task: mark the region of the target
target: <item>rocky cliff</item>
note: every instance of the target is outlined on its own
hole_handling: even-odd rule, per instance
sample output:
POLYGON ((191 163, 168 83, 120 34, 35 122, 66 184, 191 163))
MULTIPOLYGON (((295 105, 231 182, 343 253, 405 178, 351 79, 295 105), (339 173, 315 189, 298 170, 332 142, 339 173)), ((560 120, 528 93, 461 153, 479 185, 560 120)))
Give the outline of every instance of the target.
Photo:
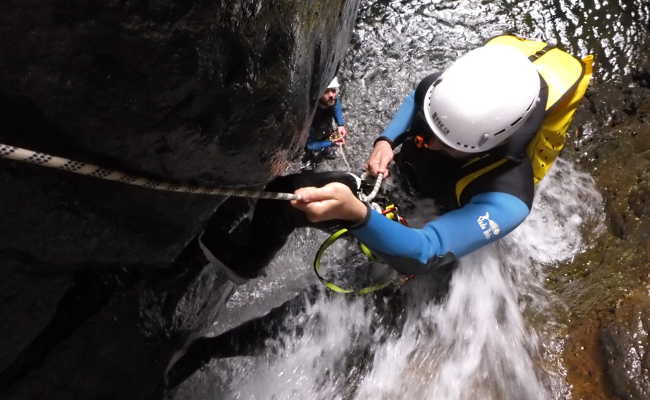
MULTIPOLYGON (((4 126, 0 134, 0 142, 102 166, 153 179, 206 186, 259 188, 280 172, 302 146, 319 95, 335 73, 347 47, 358 8, 358 0, 343 0, 306 2, 295 0, 267 1, 133 1, 43 0, 0 4, 0 112, 4 126)), ((195 261, 180 256, 225 199, 221 198, 151 191, 0 159, 1 206, 0 243, 0 305, 3 335, 0 340, 0 396, 4 399, 41 398, 159 398, 163 393, 165 369, 186 340, 211 324, 224 297, 223 276, 195 261)))

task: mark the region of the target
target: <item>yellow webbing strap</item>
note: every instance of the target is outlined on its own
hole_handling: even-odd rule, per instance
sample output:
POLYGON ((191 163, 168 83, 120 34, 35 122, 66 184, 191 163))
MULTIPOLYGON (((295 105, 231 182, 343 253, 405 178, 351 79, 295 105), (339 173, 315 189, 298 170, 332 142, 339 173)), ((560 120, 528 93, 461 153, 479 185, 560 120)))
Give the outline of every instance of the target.
POLYGON ((465 188, 472 182, 481 176, 489 172, 502 165, 509 160, 503 158, 491 164, 490 164, 485 167, 474 172, 469 174, 461 179, 456 183, 456 198, 459 205, 461 204, 461 196, 465 188))
MULTIPOLYGON (((326 249, 330 247, 333 243, 341 237, 349 232, 348 228, 343 228, 329 236, 321 245, 318 250, 314 259, 313 265, 315 273, 321 282, 329 289, 337 293, 350 294, 366 294, 383 289, 393 284, 401 285, 405 283, 414 276, 408 275, 391 279, 387 281, 356 290, 343 288, 330 281, 326 280, 320 273, 320 261, 322 256, 326 249)), ((397 208, 392 203, 383 210, 382 214, 388 218, 406 225, 406 221, 398 215, 397 208)), ((361 251, 370 261, 374 261, 376 258, 370 249, 363 243, 359 241, 359 247, 361 251)))
MULTIPOLYGON (((321 282, 329 289, 337 293, 350 294, 357 294, 362 295, 386 288, 392 284, 401 282, 404 280, 398 278, 389 280, 385 282, 373 285, 357 290, 343 288, 330 281, 326 280, 320 273, 320 261, 322 256, 326 249, 330 247, 333 243, 341 237, 349 232, 348 228, 343 228, 329 236, 321 245, 316 254, 313 264, 315 273, 321 282)), ((362 251, 371 261, 374 257, 368 247, 361 243, 359 244, 362 251)))

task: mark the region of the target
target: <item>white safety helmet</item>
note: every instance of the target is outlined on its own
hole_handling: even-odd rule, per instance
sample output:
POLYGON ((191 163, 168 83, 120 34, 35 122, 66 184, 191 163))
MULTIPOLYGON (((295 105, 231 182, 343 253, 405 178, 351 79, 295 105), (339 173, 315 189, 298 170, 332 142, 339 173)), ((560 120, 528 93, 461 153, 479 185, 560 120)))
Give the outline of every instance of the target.
POLYGON ((427 122, 437 137, 446 145, 461 152, 474 153, 486 151, 495 147, 510 137, 527 119, 535 107, 540 92, 540 79, 535 65, 523 54, 515 49, 500 45, 490 45, 470 51, 454 62, 427 90, 423 107, 427 122))
POLYGON ((337 78, 338 77, 334 77, 332 81, 329 84, 327 88, 328 89, 338 89, 340 86, 339 82, 337 78))

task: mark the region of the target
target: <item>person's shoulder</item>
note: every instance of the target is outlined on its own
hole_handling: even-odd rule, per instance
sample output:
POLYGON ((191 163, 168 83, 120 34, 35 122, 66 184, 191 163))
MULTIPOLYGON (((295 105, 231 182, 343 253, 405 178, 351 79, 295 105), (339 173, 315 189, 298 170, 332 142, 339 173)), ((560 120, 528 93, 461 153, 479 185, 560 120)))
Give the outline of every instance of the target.
POLYGON ((433 72, 426 76, 420 81, 416 87, 415 92, 415 96, 417 102, 423 100, 426 93, 430 86, 438 79, 441 74, 440 72, 433 72))
POLYGON ((435 71, 428 74, 423 76, 423 77, 417 85, 418 87, 424 83, 427 83, 429 87, 435 80, 439 78, 441 74, 441 72, 435 71))

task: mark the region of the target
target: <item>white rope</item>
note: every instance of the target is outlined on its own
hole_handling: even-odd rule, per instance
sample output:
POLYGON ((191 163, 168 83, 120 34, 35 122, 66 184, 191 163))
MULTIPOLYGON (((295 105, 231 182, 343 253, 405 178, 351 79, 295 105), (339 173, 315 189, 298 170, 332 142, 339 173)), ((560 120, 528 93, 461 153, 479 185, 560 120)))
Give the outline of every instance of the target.
POLYGON ((345 164, 348 171, 351 171, 352 169, 347 159, 346 154, 343 148, 344 145, 339 145, 338 147, 343 160, 345 164))
POLYGON ((222 196, 231 196, 264 199, 285 200, 300 200, 300 197, 292 193, 283 193, 234 189, 212 188, 176 184, 151 180, 143 177, 136 177, 118 171, 102 168, 98 166, 51 155, 32 151, 27 149, 11 146, 4 144, 0 144, 0 158, 3 158, 66 171, 81 175, 91 176, 96 178, 124 183, 153 190, 222 196))
MULTIPOLYGON (((372 192, 366 195, 359 191, 359 199, 365 202, 370 203, 374 200, 380 189, 383 179, 383 174, 378 174, 377 179, 374 186, 372 192)), ((339 151, 348 171, 351 173, 352 169, 347 159, 346 153, 343 148, 343 144, 338 145, 339 151)), ((330 140, 334 140, 339 137, 337 131, 333 131, 330 135, 330 140)), ((368 175, 367 172, 364 172, 359 180, 362 181, 366 179, 368 175)))
MULTIPOLYGON (((382 183, 384 175, 380 173, 377 175, 377 179, 371 192, 367 195, 364 194, 360 192, 359 195, 360 200, 370 203, 375 198, 379 191, 382 183)), ((364 172, 361 177, 361 180, 365 180, 367 178, 367 174, 368 173, 364 172)))

